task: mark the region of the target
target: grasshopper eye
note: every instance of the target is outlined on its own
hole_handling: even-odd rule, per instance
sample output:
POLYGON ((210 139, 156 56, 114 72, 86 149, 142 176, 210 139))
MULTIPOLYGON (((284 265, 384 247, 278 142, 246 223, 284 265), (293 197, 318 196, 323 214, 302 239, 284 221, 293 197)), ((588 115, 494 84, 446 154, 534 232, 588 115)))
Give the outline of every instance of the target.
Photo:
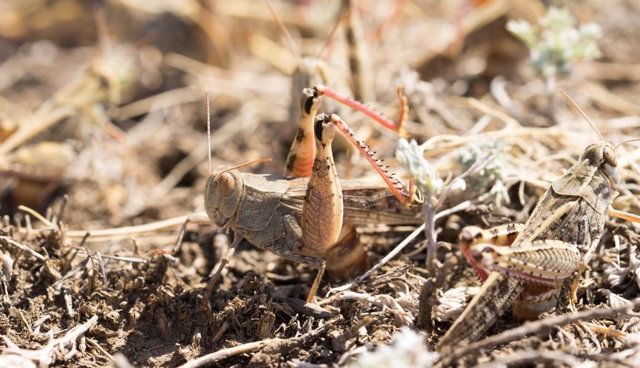
POLYGON ((229 173, 222 173, 217 180, 218 190, 222 197, 227 197, 231 195, 235 190, 236 186, 236 182, 233 176, 229 173))
POLYGON ((617 159, 616 154, 613 148, 608 146, 605 146, 603 150, 603 157, 606 163, 610 165, 615 167, 617 164, 617 159))

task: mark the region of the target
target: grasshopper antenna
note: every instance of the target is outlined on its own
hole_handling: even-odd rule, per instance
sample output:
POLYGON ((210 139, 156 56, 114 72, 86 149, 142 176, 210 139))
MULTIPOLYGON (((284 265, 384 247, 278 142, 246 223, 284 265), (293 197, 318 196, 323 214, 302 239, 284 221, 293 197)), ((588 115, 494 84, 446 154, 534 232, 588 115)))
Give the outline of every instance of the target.
POLYGON ((615 145, 614 150, 616 150, 621 146, 627 143, 633 142, 636 141, 640 141, 640 138, 630 138, 632 139, 627 139, 615 145))
POLYGON ((337 20, 332 27, 323 44, 316 56, 316 60, 324 60, 326 56, 325 54, 329 47, 339 26, 348 13, 342 10, 341 13, 337 20))
MULTIPOLYGON (((302 53, 298 44, 294 40, 290 33, 284 24, 281 18, 268 0, 263 0, 274 20, 284 36, 291 50, 298 58, 302 58, 302 53)), ((342 22, 347 13, 343 12, 338 18, 336 22, 332 27, 323 45, 318 52, 315 58, 319 60, 324 60, 325 55, 324 54, 332 40, 339 26, 342 22)))
POLYGON ((206 91, 206 95, 207 123, 207 134, 208 156, 208 163, 209 173, 211 173, 212 169, 212 163, 211 142, 211 121, 210 115, 211 117, 210 110, 210 98, 209 93, 210 92, 206 91))
MULTIPOLYGON (((589 118, 586 114, 574 100, 563 90, 559 88, 559 91, 580 113, 590 125, 593 129, 598 135, 603 142, 605 140, 593 122, 589 118)), ((621 146, 628 143, 636 141, 640 141, 640 138, 633 138, 624 140, 614 146, 614 152, 621 146)))
POLYGON ((214 177, 213 181, 217 181, 219 177, 223 174, 232 170, 239 169, 244 167, 256 165, 261 163, 270 162, 272 158, 260 158, 262 159, 258 159, 242 163, 232 167, 228 168, 225 169, 221 171, 214 177))
POLYGON ((300 49, 293 39, 291 35, 288 31, 282 20, 268 0, 262 0, 267 7, 278 27, 284 35, 287 42, 292 52, 299 58, 301 57, 301 53, 300 49))
POLYGON ((563 89, 559 88, 559 91, 579 112, 597 134, 602 142, 603 141, 605 140, 595 125, 592 121, 583 110, 576 102, 573 98, 568 95, 563 89))

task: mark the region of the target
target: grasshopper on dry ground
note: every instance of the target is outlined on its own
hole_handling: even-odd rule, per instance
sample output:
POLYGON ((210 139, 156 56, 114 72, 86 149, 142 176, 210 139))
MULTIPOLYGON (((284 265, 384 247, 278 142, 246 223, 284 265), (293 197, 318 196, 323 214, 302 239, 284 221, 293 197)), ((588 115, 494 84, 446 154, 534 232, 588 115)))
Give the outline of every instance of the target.
POLYGON ((524 225, 510 225, 483 231, 473 227, 464 229, 461 234, 462 250, 484 281, 482 288, 439 342, 436 348, 445 353, 482 336, 489 327, 515 302, 514 313, 524 318, 530 318, 556 305, 553 296, 562 301, 570 300, 572 307, 575 300, 575 290, 582 270, 588 263, 602 236, 607 212, 615 193, 618 180, 615 169, 617 160, 614 146, 603 140, 587 147, 579 160, 567 173, 556 180, 540 199, 532 214, 524 225))
MULTIPOLYGON (((207 288, 207 296, 219 278, 220 273, 236 247, 242 239, 247 239, 250 243, 294 261, 307 264, 319 270, 309 293, 308 301, 313 300, 327 263, 340 262, 330 267, 347 267, 363 254, 357 253, 346 255, 339 251, 332 250, 341 238, 343 222, 353 225, 364 223, 408 224, 421 222, 412 211, 401 206, 396 202, 408 207, 421 200, 410 185, 408 189, 400 180, 396 179, 366 145, 356 138, 352 130, 336 115, 317 114, 322 100, 321 95, 327 95, 378 118, 377 114, 351 99, 340 96, 327 87, 319 86, 312 89, 305 89, 301 101, 302 119, 287 162, 287 172, 294 176, 310 178, 281 179, 270 176, 242 174, 233 168, 218 168, 208 177, 205 189, 205 208, 210 219, 220 226, 230 227, 234 232, 234 239, 227 254, 214 269, 212 278, 207 288), (380 174, 386 185, 363 185, 361 181, 342 181, 338 179, 330 145, 337 129, 358 148, 380 174), (391 194, 399 200, 391 200, 391 194)), ((384 121, 387 126, 396 127, 401 125, 384 121)), ((407 105, 403 105, 400 112, 402 117, 407 105)))

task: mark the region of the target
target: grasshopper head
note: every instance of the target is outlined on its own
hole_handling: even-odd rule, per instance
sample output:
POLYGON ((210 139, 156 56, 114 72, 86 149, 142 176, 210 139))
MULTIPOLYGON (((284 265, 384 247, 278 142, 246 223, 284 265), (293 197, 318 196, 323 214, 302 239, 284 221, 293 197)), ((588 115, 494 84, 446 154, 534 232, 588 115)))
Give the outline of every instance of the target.
POLYGON ((239 171, 232 168, 224 167, 218 167, 207 179, 204 193, 205 207, 208 217, 220 227, 225 224, 236 215, 241 198, 242 190, 244 186, 244 182, 239 171))
POLYGON ((585 160, 589 160, 590 164, 599 167, 608 179, 611 186, 615 189, 619 181, 616 171, 617 159, 615 148, 612 144, 604 141, 600 141, 587 147, 581 158, 581 161, 585 160))

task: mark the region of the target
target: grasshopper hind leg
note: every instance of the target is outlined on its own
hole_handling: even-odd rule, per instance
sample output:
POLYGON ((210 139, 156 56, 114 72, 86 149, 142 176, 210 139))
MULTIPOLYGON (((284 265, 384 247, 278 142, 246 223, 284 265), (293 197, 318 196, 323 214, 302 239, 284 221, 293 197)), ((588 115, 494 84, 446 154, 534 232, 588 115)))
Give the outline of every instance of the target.
POLYGON ((482 287, 481 290, 472 300, 461 315, 437 344, 436 349, 442 353, 448 352, 463 344, 476 340, 482 336, 508 308, 517 298, 524 289, 524 282, 493 271, 482 287))
POLYGON ((269 248, 272 252, 294 262, 305 264, 317 269, 317 273, 306 300, 308 302, 313 302, 326 268, 326 262, 322 257, 308 254, 304 254, 305 247, 300 240, 302 237, 302 229, 297 220, 292 216, 285 216, 284 220, 285 228, 288 234, 286 247, 280 247, 276 246, 269 248))
POLYGON ((290 148, 286 161, 284 174, 285 176, 300 177, 307 177, 311 176, 313 164, 316 153, 316 144, 314 138, 314 122, 322 101, 322 98, 313 92, 313 90, 305 88, 302 93, 300 104, 300 110, 301 114, 297 134, 290 148))
POLYGON ((321 265, 318 269, 316 276, 311 287, 308 295, 306 301, 308 303, 312 303, 315 301, 315 297, 319 286, 325 271, 326 266, 326 262, 322 261, 321 265))

